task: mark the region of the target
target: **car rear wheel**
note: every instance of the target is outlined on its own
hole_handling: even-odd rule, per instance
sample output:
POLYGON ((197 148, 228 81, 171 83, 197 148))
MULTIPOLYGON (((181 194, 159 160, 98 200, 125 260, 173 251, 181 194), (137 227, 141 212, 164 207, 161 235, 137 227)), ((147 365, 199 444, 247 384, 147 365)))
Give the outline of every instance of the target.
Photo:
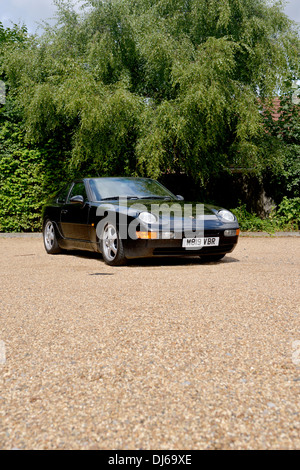
POLYGON ((113 266, 118 266, 126 264, 126 258, 124 254, 123 244, 120 238, 117 230, 114 224, 108 221, 103 230, 100 242, 100 247, 102 254, 104 260, 106 264, 113 266))
POLYGON ((54 224, 48 219, 47 219, 44 224, 43 233, 44 246, 48 254, 55 254, 61 252, 61 250, 58 244, 57 238, 56 236, 54 224))
POLYGON ((205 261, 210 262, 214 261, 218 261, 224 258, 225 254, 218 254, 214 255, 206 255, 208 256, 203 255, 199 255, 202 260, 205 261))

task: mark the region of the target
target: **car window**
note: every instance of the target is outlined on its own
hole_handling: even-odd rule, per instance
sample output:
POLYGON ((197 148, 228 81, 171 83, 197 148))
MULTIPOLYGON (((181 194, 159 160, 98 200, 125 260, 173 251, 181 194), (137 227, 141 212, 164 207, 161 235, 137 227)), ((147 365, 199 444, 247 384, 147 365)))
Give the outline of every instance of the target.
POLYGON ((64 203, 66 202, 70 187, 69 183, 68 185, 65 186, 59 193, 56 200, 58 204, 59 203, 64 203))
POLYGON ((74 183, 74 184, 71 191, 69 195, 69 200, 74 196, 80 195, 83 196, 84 200, 87 200, 87 196, 84 183, 82 182, 76 182, 78 183, 74 183))

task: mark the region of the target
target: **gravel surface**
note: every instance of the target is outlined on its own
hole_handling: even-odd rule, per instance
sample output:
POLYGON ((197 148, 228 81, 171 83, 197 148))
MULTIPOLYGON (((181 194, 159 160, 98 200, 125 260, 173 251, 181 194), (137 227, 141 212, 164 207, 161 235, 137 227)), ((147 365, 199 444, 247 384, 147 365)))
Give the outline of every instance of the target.
POLYGON ((299 238, 241 238, 234 252, 218 263, 204 263, 196 259, 156 259, 132 262, 127 267, 113 268, 105 265, 100 256, 79 252, 53 256, 47 255, 39 238, 4 238, 0 239, 1 276, 0 285, 0 445, 1 449, 112 449, 300 449, 299 402, 300 380, 299 275, 300 259, 299 238))

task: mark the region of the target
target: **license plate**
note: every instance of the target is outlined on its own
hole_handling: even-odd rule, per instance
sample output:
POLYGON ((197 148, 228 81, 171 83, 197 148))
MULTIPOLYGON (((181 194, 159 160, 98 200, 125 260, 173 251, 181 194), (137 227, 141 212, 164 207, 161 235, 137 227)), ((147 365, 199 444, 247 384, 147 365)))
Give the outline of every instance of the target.
POLYGON ((182 247, 189 248, 198 248, 207 247, 218 246, 219 244, 219 237, 207 237, 203 238, 184 238, 182 241, 182 247))

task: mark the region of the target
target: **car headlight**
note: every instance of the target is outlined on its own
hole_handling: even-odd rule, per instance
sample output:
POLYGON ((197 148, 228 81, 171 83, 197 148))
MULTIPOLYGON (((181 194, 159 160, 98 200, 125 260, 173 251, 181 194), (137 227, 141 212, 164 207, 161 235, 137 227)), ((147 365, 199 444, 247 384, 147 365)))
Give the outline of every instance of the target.
POLYGON ((223 220, 227 222, 231 222, 235 221, 235 217, 230 211, 223 209, 218 211, 218 216, 222 218, 223 220))
POLYGON ((156 216, 149 212, 141 212, 138 217, 143 223, 147 224, 151 224, 156 222, 157 220, 156 216))

